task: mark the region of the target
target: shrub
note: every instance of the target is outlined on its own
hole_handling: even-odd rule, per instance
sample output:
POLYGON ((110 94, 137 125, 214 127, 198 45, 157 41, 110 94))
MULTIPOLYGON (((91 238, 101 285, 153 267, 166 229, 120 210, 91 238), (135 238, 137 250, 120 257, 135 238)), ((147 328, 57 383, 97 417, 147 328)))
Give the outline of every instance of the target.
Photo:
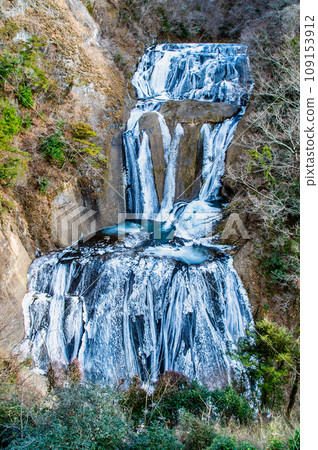
POLYGON ((242 424, 246 424, 253 420, 255 414, 252 408, 246 398, 239 394, 231 387, 227 387, 223 390, 217 390, 211 393, 211 402, 214 408, 216 415, 221 418, 221 421, 226 422, 232 419, 242 424))
POLYGON ((222 436, 223 435, 219 435, 213 439, 212 443, 213 444, 206 449, 208 450, 237 450, 238 448, 236 440, 230 437, 222 436))
POLYGON ((26 108, 33 108, 34 106, 34 101, 31 87, 29 85, 25 84, 20 84, 18 87, 18 92, 16 93, 16 97, 20 105, 26 108))
POLYGON ((39 177, 38 182, 38 188, 41 194, 45 194, 48 188, 50 183, 49 178, 45 177, 39 177))
POLYGON ((300 237, 299 228, 296 227, 293 234, 287 235, 282 234, 275 240, 266 240, 265 245, 266 253, 262 256, 262 261, 268 280, 267 282, 270 289, 276 286, 277 283, 287 286, 288 284, 291 289, 292 285, 296 287, 299 280, 300 266, 299 255, 300 237))
POLYGON ((138 425, 145 417, 145 411, 150 401, 146 391, 141 387, 141 380, 137 377, 133 377, 130 382, 129 386, 126 392, 124 392, 120 403, 128 412, 135 425, 138 425))
POLYGON ((27 162, 29 158, 29 154, 26 152, 19 151, 11 146, 11 141, 16 134, 21 130, 21 120, 15 108, 10 104, 8 100, 0 99, 0 183, 4 186, 10 185, 18 176, 26 170, 27 166, 27 162))
POLYGON ((0 215, 7 211, 11 211, 15 207, 15 203, 8 200, 4 199, 2 195, 0 193, 0 215))
POLYGON ((289 448, 291 450, 300 450, 300 431, 298 428, 295 432, 294 436, 290 438, 288 442, 289 448))
POLYGON ((285 328, 281 327, 265 319, 255 324, 255 331, 249 332, 247 337, 240 338, 238 344, 237 357, 246 368, 247 374, 255 390, 257 385, 261 393, 261 407, 277 409, 284 403, 284 389, 297 367, 298 350, 299 346, 290 333, 285 328))
POLYGON ((71 129, 71 133, 74 140, 81 140, 86 139, 92 137, 96 137, 97 135, 92 129, 91 125, 87 124, 83 122, 79 122, 72 125, 71 129))
POLYGON ((26 168, 26 161, 18 157, 12 157, 7 155, 2 158, 0 166, 0 182, 2 186, 8 186, 12 185, 13 181, 16 180, 20 173, 23 173, 26 168))
POLYGON ((21 400, 21 393, 17 387, 17 384, 21 381, 19 378, 19 370, 22 366, 14 357, 0 357, 0 448, 7 448, 10 443, 21 434, 21 430, 33 422, 33 415, 32 406, 28 409, 28 394, 24 394, 23 403, 21 400))
POLYGON ((255 446, 247 442, 243 442, 238 445, 237 450, 257 450, 255 446))
POLYGON ((76 358, 67 365, 61 363, 55 362, 50 362, 46 373, 48 384, 48 391, 50 392, 56 388, 62 388, 71 385, 76 385, 76 383, 80 382, 83 376, 81 370, 79 362, 76 358))
POLYGON ((33 123, 32 122, 32 118, 27 114, 25 114, 22 121, 22 127, 25 129, 30 129, 33 123))
POLYGON ((89 0, 84 0, 84 4, 86 8, 91 15, 93 15, 94 11, 95 3, 93 3, 89 0))
POLYGON ((30 76, 30 81, 32 84, 33 89, 36 91, 42 91, 47 92, 49 88, 52 84, 48 79, 46 73, 41 69, 35 66, 32 66, 33 72, 30 76))
POLYGON ((39 55, 42 54, 45 47, 47 43, 46 39, 33 35, 27 42, 23 43, 23 46, 19 53, 21 58, 21 62, 22 66, 28 67, 32 68, 34 65, 39 55))
POLYGON ((130 444, 129 448, 133 450, 154 450, 158 449, 163 450, 176 450, 182 448, 182 445, 177 439, 173 432, 163 427, 159 424, 149 425, 145 430, 135 434, 130 444))
POLYGON ((4 384, 0 392, 1 397, 0 408, 0 448, 5 448, 18 436, 19 432, 19 423, 24 422, 24 418, 22 415, 21 404, 17 396, 16 396, 10 392, 10 388, 6 387, 6 393, 2 392, 4 384))
POLYGON ((285 449, 286 450, 287 448, 280 440, 276 439, 272 439, 270 444, 267 448, 267 450, 281 450, 285 449))
POLYGON ((73 385, 69 388, 59 388, 55 389, 51 408, 43 410, 36 426, 27 429, 24 436, 14 440, 10 447, 12 449, 28 448, 37 449, 95 449, 106 448, 111 450, 123 447, 128 434, 128 425, 123 414, 116 404, 116 399, 110 390, 99 387, 80 385, 73 385))
POLYGON ((91 125, 82 122, 78 122, 80 123, 73 124, 71 128, 72 141, 77 144, 77 150, 81 153, 87 154, 93 157, 99 155, 101 148, 96 145, 97 144, 89 140, 98 136, 92 129, 91 125))
POLYGON ((63 163, 65 159, 65 155, 64 151, 66 148, 66 144, 64 140, 64 134, 60 132, 56 132, 48 136, 42 140, 42 144, 41 148, 46 158, 47 158, 51 161, 57 161, 63 163))
POLYGON ((8 85, 12 86, 12 90, 20 105, 26 108, 32 108, 34 105, 34 94, 40 92, 45 93, 54 86, 54 82, 49 80, 44 70, 37 66, 38 59, 43 55, 42 50, 46 43, 45 41, 34 36, 25 43, 17 45, 21 49, 18 55, 11 54, 7 51, 4 55, 0 56, 0 87, 3 85, 5 80, 8 79, 8 85))
POLYGON ((199 385, 195 380, 191 382, 187 377, 177 372, 171 371, 165 371, 159 378, 155 386, 155 390, 152 397, 155 407, 152 413, 152 418, 164 418, 172 428, 174 426, 179 422, 181 410, 183 409, 195 415, 200 414, 206 407, 206 403, 210 394, 208 390, 204 387, 199 385))
POLYGON ((21 128, 21 119, 18 114, 15 108, 11 105, 9 101, 4 99, 0 99, 0 150, 3 150, 8 143, 12 140, 13 136, 19 132, 21 128))
POLYGON ((184 445, 184 450, 199 450, 206 449, 212 442, 217 436, 217 434, 212 424, 206 421, 201 420, 190 414, 187 413, 183 415, 180 428, 181 434, 180 440, 184 445))
POLYGON ((15 23, 7 20, 5 22, 5 27, 0 29, 0 35, 3 35, 11 39, 14 37, 15 33, 19 30, 19 26, 15 23))
POLYGON ((19 61, 17 57, 13 55, 6 53, 3 54, 5 55, 0 55, 0 86, 4 83, 5 79, 11 74, 14 73, 17 68, 19 64, 19 61))

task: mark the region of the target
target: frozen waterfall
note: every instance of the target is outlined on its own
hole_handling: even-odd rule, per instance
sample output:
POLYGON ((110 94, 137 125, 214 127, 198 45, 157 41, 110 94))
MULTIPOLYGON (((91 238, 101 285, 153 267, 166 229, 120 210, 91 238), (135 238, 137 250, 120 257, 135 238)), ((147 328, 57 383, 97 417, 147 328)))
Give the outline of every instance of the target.
POLYGON ((123 138, 125 154, 127 212, 135 215, 135 220, 100 230, 84 242, 80 241, 76 248, 70 247, 36 259, 31 266, 29 273, 29 290, 23 301, 26 335, 21 347, 26 354, 30 353, 37 369, 45 372, 50 362, 58 362, 66 365, 76 358, 79 362, 85 377, 98 382, 111 383, 137 374, 145 381, 156 380, 159 373, 168 369, 179 371, 212 387, 220 387, 228 383, 239 367, 228 352, 252 321, 247 294, 234 268, 231 256, 211 239, 214 225, 222 216, 221 181, 224 170, 226 151, 234 135, 236 127, 244 111, 252 85, 246 46, 227 44, 163 44, 146 50, 132 81, 137 90, 138 102, 131 112, 123 138), (177 169, 185 134, 183 123, 169 124, 159 108, 168 101, 181 102, 187 100, 198 102, 227 103, 236 106, 238 112, 219 123, 201 123, 200 139, 203 151, 199 194, 190 201, 176 201, 177 169), (151 137, 141 122, 146 114, 158 123, 164 168, 161 198, 154 174, 155 167, 151 137))

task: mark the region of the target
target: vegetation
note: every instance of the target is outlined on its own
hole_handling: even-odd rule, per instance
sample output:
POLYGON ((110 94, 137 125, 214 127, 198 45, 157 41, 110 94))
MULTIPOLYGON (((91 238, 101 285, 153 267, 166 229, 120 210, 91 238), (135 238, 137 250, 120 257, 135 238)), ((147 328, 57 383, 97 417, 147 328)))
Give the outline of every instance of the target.
POLYGON ((226 423, 232 420, 236 421, 241 424, 247 424, 251 422, 255 416, 255 413, 251 407, 250 402, 243 396, 239 394, 236 390, 229 386, 222 390, 217 390, 211 393, 211 399, 210 399, 214 415, 217 418, 222 422, 220 423, 226 423))
POLYGON ((299 106, 299 37, 285 37, 278 47, 272 44, 268 36, 262 34, 255 37, 251 51, 254 73, 255 85, 250 107, 246 117, 248 133, 244 133, 241 138, 247 149, 245 163, 229 174, 248 196, 248 201, 242 202, 242 210, 252 216, 258 225, 257 231, 259 244, 256 255, 263 267, 269 295, 275 296, 283 308, 296 307, 299 287, 299 106))
POLYGON ((154 392, 149 396, 141 386, 141 382, 139 378, 135 377, 131 380, 128 390, 123 395, 122 403, 128 410, 133 421, 136 426, 143 422, 150 423, 161 421, 171 428, 177 425, 180 419, 182 411, 186 411, 195 415, 200 415, 206 409, 208 400, 211 394, 205 387, 201 386, 195 381, 190 381, 187 377, 177 372, 171 371, 167 371, 160 376, 155 386, 154 392))
MULTIPOLYGON (((210 0, 133 0, 120 0, 119 22, 132 30, 139 26, 146 35, 155 36, 161 41, 216 42, 236 42, 248 35, 252 35, 256 27, 262 27, 268 30, 274 39, 279 39, 282 27, 282 15, 297 2, 292 0, 280 1, 271 0, 265 3, 255 3, 245 0, 238 4, 230 0, 214 0, 212 5, 210 0)), ((88 11, 98 18, 98 4, 94 5, 93 11, 88 4, 88 11)))
MULTIPOLYGON (((240 338, 237 353, 237 357, 245 367, 252 387, 252 392, 260 391, 260 407, 264 409, 280 410, 281 406, 286 404, 285 389, 299 372, 299 346, 290 333, 284 328, 265 319, 260 322, 256 323, 253 331, 249 332, 248 336, 244 338, 240 338)), ((294 405, 288 402, 288 413, 289 415, 294 405)), ((294 400, 295 402, 295 394, 293 392, 294 400)))
POLYGON ((56 132, 42 139, 42 144, 41 148, 43 152, 45 157, 52 161, 57 161, 63 163, 65 159, 65 154, 64 152, 66 148, 66 143, 64 139, 64 134, 61 132, 56 132))
MULTIPOLYGON (((100 154, 101 147, 96 144, 97 135, 92 129, 90 125, 82 122, 69 124, 57 119, 55 125, 44 116, 42 112, 38 112, 37 105, 53 99, 57 91, 56 84, 48 75, 45 70, 44 51, 48 44, 45 39, 34 36, 26 42, 20 44, 8 46, 0 56, 0 184, 5 187, 13 186, 18 177, 26 174, 28 170, 29 153, 19 149, 26 131, 32 132, 35 123, 40 117, 48 130, 38 141, 38 148, 49 163, 54 164, 61 168, 67 163, 77 169, 84 163, 97 168, 107 162, 100 154)), ((41 173, 39 177, 35 177, 35 184, 42 195, 46 193, 49 183, 49 178, 41 173)))
POLYGON ((0 196, 0 215, 1 215, 6 212, 9 211, 13 210, 15 206, 16 206, 14 202, 11 201, 6 199, 1 195, 0 196))
POLYGON ((72 138, 73 146, 75 143, 76 151, 85 156, 90 158, 91 163, 98 167, 101 162, 105 163, 106 161, 100 154, 101 147, 94 142, 94 138, 98 137, 96 133, 92 129, 91 125, 80 122, 71 125, 70 132, 72 138))
POLYGON ((56 162, 61 165, 66 161, 76 164, 80 163, 82 158, 87 161, 95 167, 99 167, 100 164, 106 162, 105 158, 101 157, 100 153, 101 147, 97 146, 93 139, 97 137, 97 135, 92 129, 90 125, 81 122, 67 126, 67 124, 62 124, 63 126, 58 126, 55 132, 41 139, 42 144, 41 149, 45 157, 52 163, 56 162), (64 133, 63 129, 67 129, 64 133))
POLYGON ((26 173, 30 156, 28 152, 22 151, 16 148, 13 143, 14 137, 22 134, 24 130, 31 127, 32 122, 29 116, 24 116, 23 111, 18 109, 19 104, 23 108, 30 109, 34 109, 34 97, 37 93, 48 90, 49 82, 43 71, 36 66, 36 63, 39 53, 45 44, 45 42, 34 37, 21 46, 19 50, 14 53, 6 51, 0 56, 0 170, 0 182, 2 186, 12 186, 17 177, 26 173), (14 101, 18 102, 17 106, 14 101))
POLYGON ((18 134, 21 128, 21 120, 14 106, 6 99, 0 97, 0 183, 4 186, 11 185, 16 178, 26 170, 29 155, 27 152, 23 152, 18 150, 12 146, 12 141, 15 135, 18 134))
POLYGON ((287 434, 278 434, 263 428, 261 432, 262 440, 258 445, 250 440, 254 435, 257 424, 253 416, 253 422, 240 423, 235 418, 237 412, 233 405, 229 387, 223 396, 223 391, 211 392, 204 387, 197 384, 195 388, 196 393, 205 392, 205 401, 189 412, 192 407, 191 401, 185 402, 185 390, 191 393, 189 380, 182 375, 171 371, 162 375, 155 386, 155 390, 165 394, 157 398, 154 406, 149 402, 154 401, 153 395, 144 391, 142 408, 141 395, 135 379, 128 390, 107 388, 82 382, 79 376, 78 365, 76 361, 67 367, 52 365, 49 369, 48 377, 51 389, 44 401, 31 395, 30 390, 24 392, 23 384, 19 382, 21 365, 16 360, 1 360, 0 370, 1 378, 0 395, 1 399, 0 416, 0 444, 2 448, 16 449, 22 448, 48 449, 52 448, 75 449, 149 449, 220 450, 291 449, 295 450, 299 448, 299 430, 286 422, 287 434), (222 406, 218 406, 220 410, 232 410, 232 414, 227 416, 214 414, 209 398, 213 398, 215 407, 216 398, 222 398, 222 406), (147 414, 149 409, 164 411, 167 406, 167 392, 173 390, 175 402, 170 401, 167 416, 147 414), (131 422, 132 410, 137 403, 143 411, 138 421, 131 422), (170 417, 174 418, 173 425, 170 417), (236 429, 232 428, 235 423, 236 429))
POLYGON ((38 180, 38 188, 41 194, 45 194, 49 186, 50 182, 48 177, 39 177, 38 180))

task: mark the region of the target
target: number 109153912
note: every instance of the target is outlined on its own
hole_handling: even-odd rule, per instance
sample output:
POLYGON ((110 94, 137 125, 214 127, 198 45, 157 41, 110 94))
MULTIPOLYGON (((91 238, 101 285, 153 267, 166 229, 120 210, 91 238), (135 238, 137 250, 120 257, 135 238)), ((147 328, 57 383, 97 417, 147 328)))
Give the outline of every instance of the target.
POLYGON ((315 25, 315 16, 305 16, 305 22, 304 26, 305 30, 304 32, 305 38, 304 42, 305 44, 304 50, 305 66, 305 81, 314 81, 315 69, 314 59, 315 53, 315 29, 314 31, 315 25))

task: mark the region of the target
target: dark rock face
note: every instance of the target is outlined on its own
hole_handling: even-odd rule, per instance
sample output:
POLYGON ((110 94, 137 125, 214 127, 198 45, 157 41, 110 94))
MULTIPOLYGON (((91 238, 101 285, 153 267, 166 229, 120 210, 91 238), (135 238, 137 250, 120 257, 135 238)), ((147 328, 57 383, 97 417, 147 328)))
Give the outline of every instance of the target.
POLYGON ((152 162, 154 170, 154 175, 157 193, 159 202, 161 203, 163 199, 163 195, 165 176, 165 166, 162 134, 157 114, 153 113, 145 113, 140 119, 139 123, 140 131, 146 131, 149 137, 150 146, 151 150, 152 162))
POLYGON ((169 101, 164 103, 159 110, 165 117, 168 126, 176 126, 177 123, 186 124, 197 125, 205 123, 220 123, 238 113, 240 107, 229 103, 214 103, 202 101, 190 100, 185 100, 181 101, 169 101))
MULTIPOLYGON (((217 123, 221 123, 237 114, 240 108, 235 105, 227 103, 215 103, 192 100, 186 100, 182 101, 169 101, 161 105, 159 111, 164 117, 166 123, 172 136, 178 123, 180 123, 185 133, 181 139, 179 153, 176 165, 176 201, 190 201, 197 197, 199 193, 201 185, 201 173, 203 153, 200 131, 204 123, 209 123, 212 127, 217 123)), ((145 131, 149 137, 149 142, 151 153, 156 188, 159 202, 162 203, 166 167, 165 165, 162 132, 159 121, 158 114, 154 112, 146 113, 140 118, 139 123, 140 132, 145 131)))

